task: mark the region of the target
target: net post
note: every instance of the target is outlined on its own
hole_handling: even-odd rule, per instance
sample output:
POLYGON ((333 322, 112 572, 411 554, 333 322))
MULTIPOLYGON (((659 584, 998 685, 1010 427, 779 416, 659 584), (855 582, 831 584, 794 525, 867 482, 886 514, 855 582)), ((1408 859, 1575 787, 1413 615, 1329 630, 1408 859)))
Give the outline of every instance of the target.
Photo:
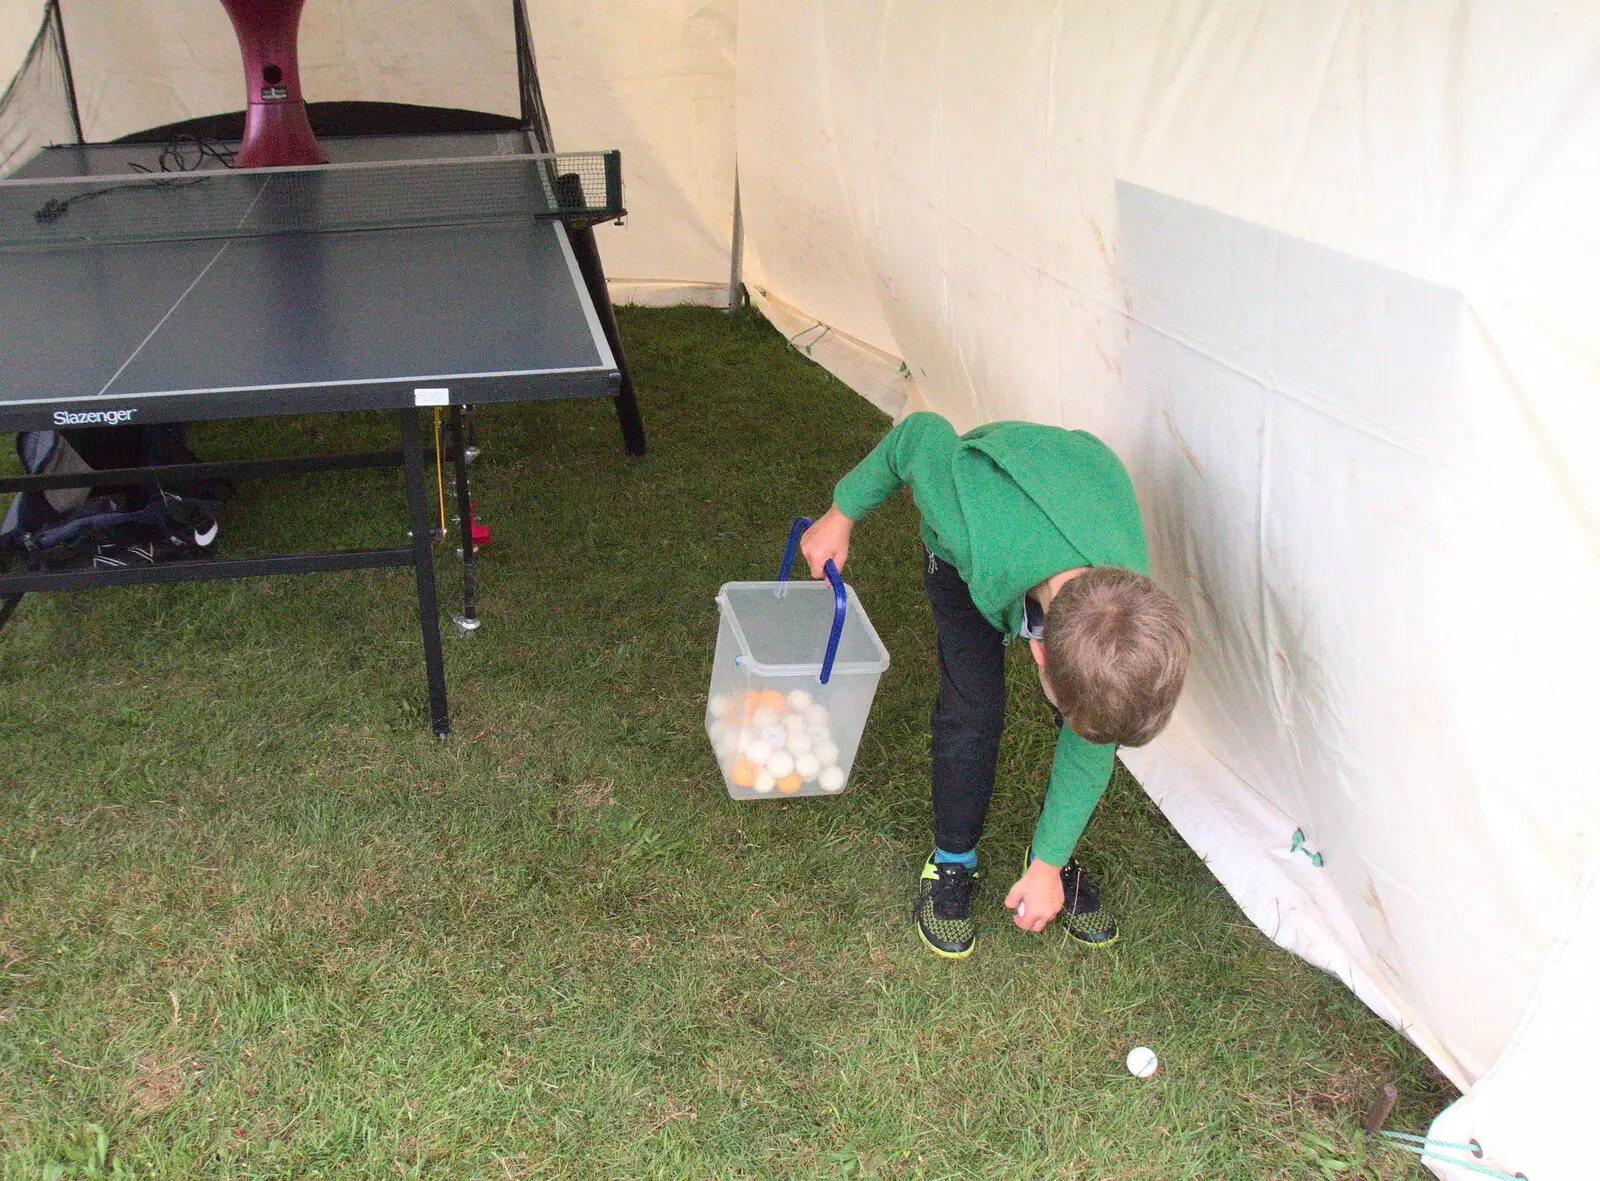
POLYGON ((611 150, 604 153, 605 199, 607 212, 619 217, 623 215, 622 180, 620 150, 611 150))

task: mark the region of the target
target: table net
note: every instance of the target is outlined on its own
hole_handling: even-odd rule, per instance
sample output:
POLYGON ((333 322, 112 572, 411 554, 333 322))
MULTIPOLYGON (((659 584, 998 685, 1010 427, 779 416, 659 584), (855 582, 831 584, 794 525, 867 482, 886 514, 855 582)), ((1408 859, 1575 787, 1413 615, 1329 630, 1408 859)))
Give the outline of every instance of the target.
POLYGON ((139 173, 117 176, 25 179, 0 182, 0 248, 13 249, 331 232, 398 227, 484 224, 541 218, 588 224, 623 217, 619 152, 531 154, 453 159, 345 163, 303 167, 139 173))

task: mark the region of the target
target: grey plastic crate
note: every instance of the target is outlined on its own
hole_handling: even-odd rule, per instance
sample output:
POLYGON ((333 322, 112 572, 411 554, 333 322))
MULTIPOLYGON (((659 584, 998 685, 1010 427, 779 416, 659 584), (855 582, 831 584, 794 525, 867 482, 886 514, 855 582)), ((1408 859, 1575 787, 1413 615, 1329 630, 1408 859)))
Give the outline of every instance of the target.
POLYGON ((717 595, 720 619, 705 725, 730 795, 737 800, 836 794, 845 790, 879 679, 891 660, 852 588, 844 586, 846 608, 839 643, 827 683, 820 680, 836 609, 835 590, 826 581, 727 582, 717 595))

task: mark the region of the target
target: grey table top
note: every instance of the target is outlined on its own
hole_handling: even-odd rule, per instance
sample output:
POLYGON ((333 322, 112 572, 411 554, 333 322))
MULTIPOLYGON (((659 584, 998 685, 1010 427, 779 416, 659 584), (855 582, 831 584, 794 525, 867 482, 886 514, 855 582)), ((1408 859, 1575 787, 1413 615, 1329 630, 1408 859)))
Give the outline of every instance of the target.
MULTIPOLYGON (((0 252, 0 431, 114 421, 153 422, 419 405, 416 389, 448 388, 450 403, 616 394, 620 375, 574 257, 565 227, 552 220, 485 225, 412 227, 201 241, 170 241, 0 252)), ((323 140, 332 161, 419 159, 526 152, 521 134, 484 134, 323 140)), ((16 178, 125 174, 134 162, 153 167, 159 145, 88 145, 47 149, 15 174, 16 178)))

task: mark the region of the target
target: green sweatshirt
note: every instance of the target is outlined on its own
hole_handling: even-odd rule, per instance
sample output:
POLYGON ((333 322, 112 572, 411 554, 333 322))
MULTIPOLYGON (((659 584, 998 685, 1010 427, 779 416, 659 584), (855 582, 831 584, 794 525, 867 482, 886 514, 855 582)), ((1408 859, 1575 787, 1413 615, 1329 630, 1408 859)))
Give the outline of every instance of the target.
MULTIPOLYGON (((922 411, 905 418, 835 487, 834 501, 847 517, 858 520, 903 484, 909 486, 922 519, 921 536, 930 553, 955 567, 966 581, 976 607, 1008 640, 1020 632, 1025 592, 1055 573, 1076 567, 1110 565, 1148 574, 1146 545, 1139 508, 1128 475, 1114 453, 1092 434, 1023 422, 995 422, 959 436, 942 416, 922 411)), ((1049 864, 1066 864, 1109 780, 1116 748, 1089 743, 1064 726, 1057 741, 1051 776, 1033 840, 1033 853, 1049 864)))

